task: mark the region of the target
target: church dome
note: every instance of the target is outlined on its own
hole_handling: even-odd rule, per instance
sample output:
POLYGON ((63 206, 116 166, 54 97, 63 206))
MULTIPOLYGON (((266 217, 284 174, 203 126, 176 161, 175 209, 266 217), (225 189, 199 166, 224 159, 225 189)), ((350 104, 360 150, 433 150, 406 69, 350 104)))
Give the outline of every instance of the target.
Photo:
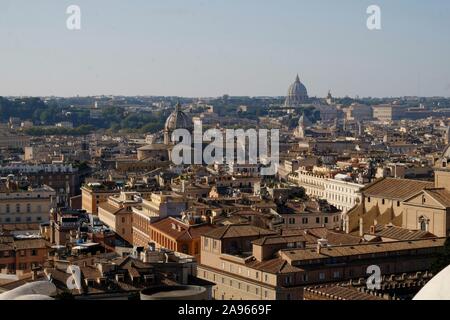
POLYGON ((298 74, 295 81, 289 88, 285 104, 285 106, 289 107, 293 107, 297 106, 302 103, 306 102, 307 98, 308 100, 308 95, 306 87, 302 84, 300 80, 298 74))
POLYGON ((171 132, 177 129, 182 129, 193 130, 193 126, 191 118, 186 115, 181 109, 181 105, 179 103, 176 105, 176 109, 167 119, 165 125, 165 131, 169 131, 171 132))

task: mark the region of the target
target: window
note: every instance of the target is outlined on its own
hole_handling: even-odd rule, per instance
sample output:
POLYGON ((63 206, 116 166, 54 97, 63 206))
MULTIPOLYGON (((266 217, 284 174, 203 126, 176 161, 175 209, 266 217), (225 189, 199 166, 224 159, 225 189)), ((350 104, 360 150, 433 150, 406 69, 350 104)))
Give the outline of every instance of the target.
POLYGON ((208 238, 204 238, 204 246, 205 248, 208 247, 209 243, 208 245, 209 240, 208 242, 209 239, 208 238))
POLYGON ((422 216, 422 217, 419 218, 419 227, 421 231, 428 231, 428 224, 429 222, 427 218, 422 216))
POLYGON ((324 221, 325 224, 328 223, 328 217, 326 217, 325 216, 324 221))
POLYGON ((255 274, 255 278, 258 278, 259 276, 259 272, 256 272, 255 274))
POLYGON ((397 201, 397 207, 400 207, 400 201, 397 201))
POLYGON ((340 278, 340 272, 339 271, 335 271, 334 273, 333 271, 333 278, 335 279, 340 278))
POLYGON ((266 289, 264 292, 264 297, 267 298, 268 298, 268 292, 266 289))
POLYGON ((24 257, 26 255, 26 251, 24 250, 20 250, 20 256, 24 257))
POLYGON ((385 203, 385 199, 382 199, 382 203, 384 206, 385 203))
POLYGON ((122 217, 121 221, 122 219, 122 223, 125 223, 125 219, 126 221, 125 217, 122 217))
POLYGON ((319 280, 325 280, 325 273, 321 272, 320 274, 319 272, 319 280))
POLYGON ((267 273, 264 277, 266 283, 268 281, 268 277, 267 273))
POLYGON ((26 209, 27 213, 30 213, 31 211, 31 205, 29 204, 27 204, 26 209))
POLYGON ((37 250, 36 249, 32 249, 31 252, 31 256, 37 256, 37 250))
POLYGON ((217 247, 217 242, 215 239, 213 242, 213 249, 216 249, 217 247))
POLYGON ((10 213, 10 205, 8 204, 6 204, 6 213, 10 213))
POLYGON ((368 197, 367 199, 369 204, 371 201, 371 197, 368 197))
POLYGON ((20 213, 21 209, 21 205, 20 204, 16 204, 16 213, 20 213))
POLYGON ((320 217, 316 217, 316 224, 319 224, 320 222, 320 217))
POLYGON ((302 223, 304 224, 308 224, 308 218, 302 218, 302 223))

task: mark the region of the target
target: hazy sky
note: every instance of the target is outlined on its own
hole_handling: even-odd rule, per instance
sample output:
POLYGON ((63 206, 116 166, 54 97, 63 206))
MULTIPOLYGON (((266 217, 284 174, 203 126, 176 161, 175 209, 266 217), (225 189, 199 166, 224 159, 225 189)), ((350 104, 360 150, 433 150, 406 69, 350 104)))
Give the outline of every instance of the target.
POLYGON ((70 0, 0 0, 0 95, 58 95, 62 96, 106 94, 141 95, 218 96, 223 94, 238 95, 284 95, 297 72, 312 96, 325 96, 330 88, 335 96, 370 96, 435 95, 450 96, 450 1, 446 0, 304 0, 70 0), (66 8, 73 4, 80 5, 82 13, 82 30, 70 32, 66 27, 66 8), (369 31, 366 26, 366 8, 372 4, 378 4, 382 11, 382 31, 369 31))

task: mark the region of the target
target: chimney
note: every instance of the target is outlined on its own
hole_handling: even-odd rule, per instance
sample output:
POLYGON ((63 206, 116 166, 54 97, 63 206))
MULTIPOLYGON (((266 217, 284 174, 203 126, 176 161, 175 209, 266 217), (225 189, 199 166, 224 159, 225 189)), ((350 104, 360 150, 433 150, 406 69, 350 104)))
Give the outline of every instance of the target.
POLYGON ((321 249, 322 247, 320 243, 317 243, 316 252, 316 253, 320 255, 321 253, 321 249))
POLYGON ((318 254, 321 254, 321 249, 328 246, 328 240, 326 239, 320 238, 322 239, 318 239, 316 250, 317 255, 318 254))
POLYGON ((364 236, 364 228, 363 219, 362 216, 359 220, 359 236, 362 237, 364 236))

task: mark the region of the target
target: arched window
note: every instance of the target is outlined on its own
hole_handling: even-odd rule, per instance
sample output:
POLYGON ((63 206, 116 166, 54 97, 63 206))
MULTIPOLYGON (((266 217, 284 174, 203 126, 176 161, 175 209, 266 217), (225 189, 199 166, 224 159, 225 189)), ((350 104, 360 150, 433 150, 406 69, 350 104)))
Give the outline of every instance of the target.
POLYGON ((419 219, 419 227, 421 231, 428 231, 429 227, 429 219, 425 218, 427 217, 421 216, 419 219))

